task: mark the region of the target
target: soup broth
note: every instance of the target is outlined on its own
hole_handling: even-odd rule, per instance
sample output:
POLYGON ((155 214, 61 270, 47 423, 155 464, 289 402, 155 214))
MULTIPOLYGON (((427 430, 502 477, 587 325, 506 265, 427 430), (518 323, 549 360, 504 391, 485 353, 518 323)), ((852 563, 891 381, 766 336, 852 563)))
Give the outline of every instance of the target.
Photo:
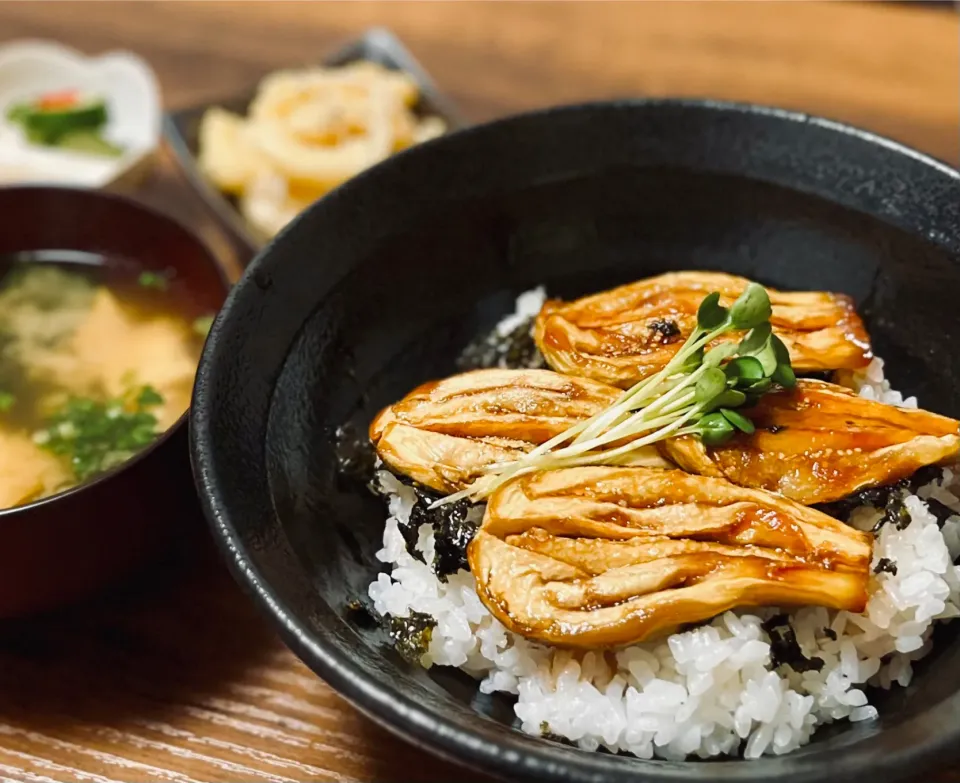
POLYGON ((195 371, 211 314, 200 312, 175 277, 163 273, 143 272, 126 263, 77 253, 49 252, 0 257, 0 509, 22 505, 84 483, 128 460, 174 424, 188 407, 195 371))

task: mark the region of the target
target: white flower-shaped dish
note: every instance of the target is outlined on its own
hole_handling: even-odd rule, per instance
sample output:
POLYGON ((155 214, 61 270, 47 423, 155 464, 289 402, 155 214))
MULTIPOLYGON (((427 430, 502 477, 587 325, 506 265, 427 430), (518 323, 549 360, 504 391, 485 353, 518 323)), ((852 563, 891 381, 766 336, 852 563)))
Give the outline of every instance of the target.
POLYGON ((162 121, 160 94, 155 76, 149 66, 140 58, 128 52, 113 52, 92 58, 56 43, 37 41, 23 41, 0 46, 0 184, 25 183, 53 183, 95 188, 101 188, 143 169, 159 145, 162 121), (106 100, 109 119, 103 135, 125 151, 120 157, 108 158, 38 146, 27 142, 20 128, 6 120, 7 109, 13 103, 34 99, 45 93, 73 89, 106 100))

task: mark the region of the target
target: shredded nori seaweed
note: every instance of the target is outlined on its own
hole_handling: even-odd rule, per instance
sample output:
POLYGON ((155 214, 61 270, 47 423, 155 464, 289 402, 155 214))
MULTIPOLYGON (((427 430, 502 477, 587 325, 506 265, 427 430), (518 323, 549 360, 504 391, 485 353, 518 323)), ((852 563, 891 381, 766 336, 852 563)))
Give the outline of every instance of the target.
POLYGON ((928 498, 923 501, 927 506, 929 511, 936 519, 938 526, 942 529, 949 517, 958 515, 957 513, 940 501, 934 498, 928 498))
POLYGON ((895 562, 889 558, 883 557, 878 560, 877 564, 873 569, 875 574, 878 574, 886 572, 892 575, 896 575, 898 570, 895 562))
POLYGON ((467 558, 467 547, 474 537, 478 529, 478 524, 467 520, 471 505, 465 499, 449 506, 450 511, 440 517, 439 523, 434 525, 435 537, 435 553, 434 570, 441 581, 446 582, 449 576, 461 570, 469 570, 467 558))
POLYGON ((826 627, 823 630, 823 635, 831 640, 836 641, 838 637, 836 632, 832 628, 826 627))
POLYGON ((478 529, 478 525, 467 520, 471 505, 466 499, 432 509, 429 507, 434 498, 418 489, 418 500, 411 513, 409 526, 417 530, 423 523, 432 525, 434 532, 435 555, 433 570, 442 582, 447 582, 449 576, 462 569, 468 569, 466 549, 478 529))
POLYGON ((910 514, 905 505, 905 493, 901 490, 890 493, 884 508, 884 514, 874 527, 872 532, 877 533, 885 524, 891 524, 898 530, 903 530, 909 525, 912 520, 910 514))
POLYGON ((362 432, 350 421, 336 429, 335 436, 335 453, 338 475, 343 478, 368 484, 374 471, 376 455, 374 448, 366 432, 362 432))
POLYGON ((572 745, 571 741, 564 737, 553 732, 548 722, 545 720, 539 724, 540 734, 541 738, 554 742, 570 745, 572 745))
POLYGON ((662 339, 662 343, 667 344, 671 342, 682 333, 676 321, 664 319, 658 319, 648 324, 647 328, 659 334, 662 339))
POLYGON ((354 599, 347 602, 345 617, 350 623, 360 628, 367 629, 378 627, 379 623, 377 617, 376 612, 362 601, 358 599, 354 599))
POLYGON ((396 476, 399 480, 413 489, 417 499, 411 511, 408 523, 398 525, 409 553, 420 562, 426 563, 424 556, 417 547, 420 527, 425 524, 431 525, 434 532, 435 560, 431 565, 441 582, 446 582, 451 575, 462 569, 468 570, 466 549, 479 527, 477 523, 468 521, 471 504, 465 499, 431 509, 431 504, 442 496, 402 476, 396 476))
POLYGON ((909 486, 912 492, 916 493, 919 488, 930 483, 934 483, 938 486, 941 486, 943 482, 943 469, 932 465, 923 467, 916 471, 909 479, 909 486))
POLYGON ((769 619, 762 624, 762 628, 769 635, 771 646, 771 661, 773 669, 783 665, 789 666, 798 673, 809 671, 820 671, 824 665, 824 661, 818 657, 809 658, 805 657, 796 638, 795 632, 789 622, 789 617, 785 614, 779 614, 769 619))
POLYGON ((495 367, 520 368, 535 368, 544 366, 544 360, 537 347, 532 334, 533 318, 526 319, 507 335, 502 336, 495 330, 474 340, 463 351, 457 361, 457 367, 462 371, 495 367))
POLYGON ((427 564, 423 554, 419 549, 417 545, 419 537, 419 524, 414 523, 413 513, 411 513, 410 521, 406 523, 398 523, 397 527, 404 541, 407 552, 416 560, 422 563, 427 564))
POLYGON ((438 623, 430 615, 412 610, 409 617, 386 616, 388 632, 399 654, 409 663, 420 664, 422 656, 427 652, 432 636, 433 631, 438 623))
POLYGON ((883 508, 887 506, 893 496, 898 493, 907 485, 902 481, 892 485, 866 488, 834 502, 820 505, 818 508, 831 516, 840 519, 846 519, 853 510, 862 506, 871 506, 877 508, 883 508))
MULTIPOLYGON (((884 510, 884 515, 872 530, 875 534, 884 524, 893 523, 898 530, 903 530, 912 521, 904 504, 906 493, 916 494, 919 488, 931 483, 941 484, 943 477, 942 469, 935 466, 927 466, 915 472, 911 477, 886 486, 872 487, 861 490, 835 502, 817 506, 818 509, 838 519, 845 520, 854 509, 863 506, 870 506, 884 510)), ((937 520, 941 527, 949 516, 956 513, 937 500, 931 498, 924 501, 937 520)))

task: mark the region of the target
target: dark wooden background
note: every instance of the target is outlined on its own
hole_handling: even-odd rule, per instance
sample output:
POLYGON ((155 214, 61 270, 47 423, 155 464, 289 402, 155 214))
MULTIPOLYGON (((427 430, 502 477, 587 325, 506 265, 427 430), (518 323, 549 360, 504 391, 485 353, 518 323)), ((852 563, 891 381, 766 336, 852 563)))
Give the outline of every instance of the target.
MULTIPOLYGON (((957 14, 916 4, 806 3, 448 3, 19 3, 0 3, 0 43, 23 37, 58 39, 91 54, 122 46, 141 54, 156 68, 168 108, 181 107, 247 88, 269 69, 311 62, 370 25, 386 25, 395 31, 473 121, 549 104, 610 97, 654 95, 709 96, 779 105, 845 120, 906 142, 955 165, 960 161, 960 28, 957 14)), ((402 744, 357 714, 288 652, 220 567, 198 518, 196 538, 91 606, 0 627, 0 779, 22 781, 302 781, 432 781, 464 779, 464 773, 402 744)), ((195 225, 235 274, 239 260, 166 156, 140 195, 195 225)), ((940 780, 960 780, 960 765, 942 773, 940 780)))

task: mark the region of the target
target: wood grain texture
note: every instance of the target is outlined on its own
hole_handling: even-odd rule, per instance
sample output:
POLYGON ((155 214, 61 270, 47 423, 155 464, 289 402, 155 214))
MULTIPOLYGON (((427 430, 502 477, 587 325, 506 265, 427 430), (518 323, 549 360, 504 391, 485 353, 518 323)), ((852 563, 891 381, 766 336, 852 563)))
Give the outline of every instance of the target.
MULTIPOLYGON (((849 3, 423 4, 391 3, 68 3, 0 3, 0 42, 22 37, 56 38, 91 53, 122 46, 146 56, 158 73, 168 107, 180 107, 244 89, 271 68, 315 61, 330 48, 374 24, 392 27, 471 119, 478 120, 549 104, 599 98, 650 95, 709 96, 779 105, 843 119, 901 140, 955 164, 960 160, 960 23, 956 14, 914 7, 849 3)), ((198 538, 93 605, 0 628, 0 781, 118 781, 434 781, 470 779, 462 772, 394 739, 355 712, 288 652, 218 564, 197 521, 198 538)), ((235 276, 242 260, 164 155, 158 170, 137 195, 197 227, 235 276)), ((960 780, 960 774, 944 772, 941 780, 960 780)))

